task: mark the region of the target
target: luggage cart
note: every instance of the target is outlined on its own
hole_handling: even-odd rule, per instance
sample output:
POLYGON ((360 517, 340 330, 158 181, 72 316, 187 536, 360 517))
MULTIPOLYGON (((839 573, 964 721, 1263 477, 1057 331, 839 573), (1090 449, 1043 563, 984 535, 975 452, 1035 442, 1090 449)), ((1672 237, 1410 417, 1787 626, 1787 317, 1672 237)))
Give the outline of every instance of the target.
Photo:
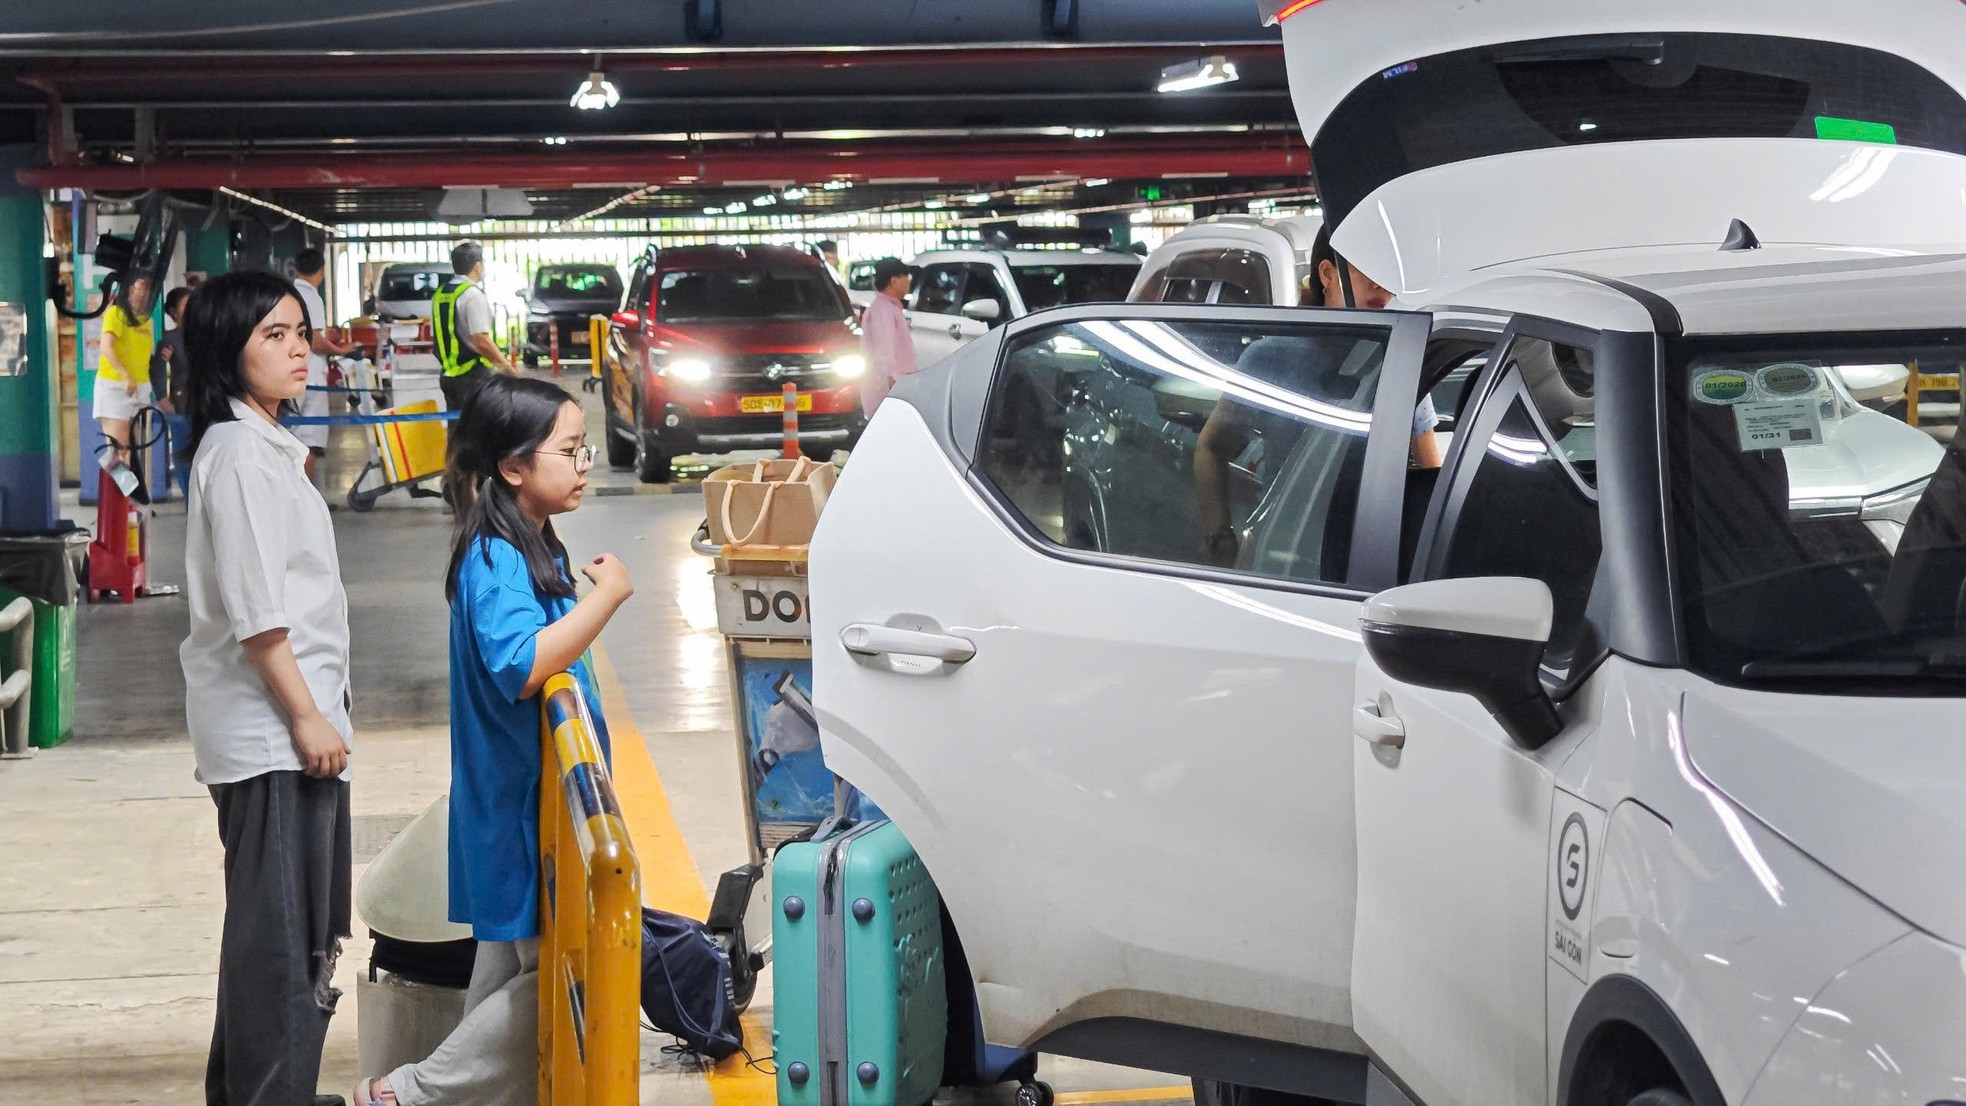
POLYGON ((732 697, 737 759, 751 859, 759 865, 781 844, 807 834, 834 813, 836 781, 821 757, 818 726, 811 700, 811 630, 808 618, 807 548, 803 546, 719 546, 711 543, 707 521, 691 539, 692 550, 712 560, 719 628, 724 637, 732 697))

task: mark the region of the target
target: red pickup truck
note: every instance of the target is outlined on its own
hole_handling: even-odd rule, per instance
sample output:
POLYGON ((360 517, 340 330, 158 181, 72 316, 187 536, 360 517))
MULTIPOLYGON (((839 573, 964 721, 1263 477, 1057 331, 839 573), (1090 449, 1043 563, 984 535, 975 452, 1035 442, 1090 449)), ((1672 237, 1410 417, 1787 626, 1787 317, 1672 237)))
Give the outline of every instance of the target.
POLYGON ((643 482, 664 483, 672 478, 671 461, 679 455, 777 448, 782 442, 783 385, 798 385, 800 449, 818 461, 854 444, 866 424, 860 406, 860 381, 866 370, 845 287, 820 258, 789 246, 650 247, 634 268, 623 307, 612 319, 603 379, 610 464, 635 469, 643 482))

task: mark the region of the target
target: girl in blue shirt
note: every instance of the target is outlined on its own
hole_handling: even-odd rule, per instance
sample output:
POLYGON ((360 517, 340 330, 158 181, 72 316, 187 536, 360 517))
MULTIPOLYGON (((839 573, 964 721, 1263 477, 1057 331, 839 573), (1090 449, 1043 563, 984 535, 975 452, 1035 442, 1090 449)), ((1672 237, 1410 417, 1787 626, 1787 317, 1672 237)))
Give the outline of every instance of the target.
POLYGON ((546 381, 495 375, 467 401, 455 428, 446 479, 458 506, 446 592, 450 601, 452 776, 449 849, 450 919, 470 925, 479 944, 462 1023, 428 1059, 356 1086, 356 1106, 529 1105, 536 1100, 540 743, 538 693, 549 676, 571 670, 587 698, 604 757, 609 753, 607 732, 586 652, 633 589, 619 560, 605 554, 580 569, 594 587, 578 600, 551 517, 578 508, 597 450, 586 442, 583 410, 565 391, 546 381))

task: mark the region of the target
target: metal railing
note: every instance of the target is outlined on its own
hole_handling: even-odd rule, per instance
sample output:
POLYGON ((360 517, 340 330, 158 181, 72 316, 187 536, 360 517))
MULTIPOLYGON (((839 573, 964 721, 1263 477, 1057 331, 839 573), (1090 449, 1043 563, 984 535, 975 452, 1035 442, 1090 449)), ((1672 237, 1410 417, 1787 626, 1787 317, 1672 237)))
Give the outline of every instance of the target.
POLYGON ((579 682, 564 673, 549 678, 541 695, 543 768, 540 805, 541 914, 538 1099, 542 1106, 631 1106, 639 1101, 639 1062, 641 943, 641 892, 639 868, 579 682))
POLYGON ((12 633, 13 671, 0 680, 0 757, 11 759, 29 757, 33 751, 30 745, 30 717, 35 621, 32 600, 19 596, 0 611, 0 634, 12 633))

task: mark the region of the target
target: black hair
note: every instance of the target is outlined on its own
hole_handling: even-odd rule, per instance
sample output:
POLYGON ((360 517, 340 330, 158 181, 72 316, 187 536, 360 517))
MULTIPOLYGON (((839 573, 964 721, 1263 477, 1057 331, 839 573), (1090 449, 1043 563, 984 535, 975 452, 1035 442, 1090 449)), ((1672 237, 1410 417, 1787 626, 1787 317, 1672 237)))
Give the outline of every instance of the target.
POLYGON ((167 317, 177 310, 180 304, 191 295, 192 289, 180 286, 170 290, 163 302, 164 311, 167 317))
POLYGON ((139 269, 127 271, 119 281, 114 298, 114 308, 122 313, 127 324, 132 327, 139 327, 148 322, 148 314, 140 315, 135 310, 131 297, 132 288, 139 280, 150 284, 154 303, 155 287, 149 272, 139 269))
POLYGON ((569 393, 548 381, 493 374, 464 404, 451 436, 445 478, 456 512, 451 557, 445 580, 446 600, 455 601, 459 574, 465 558, 476 548, 490 565, 489 538, 503 538, 524 556, 536 594, 572 599, 576 591, 564 565, 567 554, 550 521, 538 528, 521 512, 514 490, 498 471, 502 461, 530 457, 550 436, 563 407, 575 400, 569 393))
POLYGON ((319 248, 308 247, 301 250, 294 256, 293 263, 296 276, 309 277, 321 272, 325 265, 325 256, 319 248))
POLYGON ((301 333, 310 335, 304 307, 292 283, 266 272, 224 273, 205 282, 192 292, 181 327, 188 366, 183 390, 191 431, 183 457, 193 458, 206 432, 214 425, 235 420, 230 400, 247 398, 248 391, 243 364, 243 353, 256 328, 285 299, 292 299, 301 310, 301 333))
POLYGON ((1310 263, 1312 290, 1315 294, 1314 306, 1325 306, 1322 279, 1322 267, 1325 262, 1331 262, 1338 273, 1345 302, 1343 306, 1353 306, 1348 263, 1335 249, 1331 242, 1331 227, 1326 223, 1320 226, 1313 245, 1310 263))
POLYGON ((817 244, 817 248, 823 252, 834 253, 838 253, 838 243, 834 240, 828 239, 826 240, 820 240, 817 244))
POLYGON ((467 276, 483 260, 483 250, 481 245, 473 241, 466 241, 460 243, 452 249, 450 257, 453 270, 456 275, 467 276))

